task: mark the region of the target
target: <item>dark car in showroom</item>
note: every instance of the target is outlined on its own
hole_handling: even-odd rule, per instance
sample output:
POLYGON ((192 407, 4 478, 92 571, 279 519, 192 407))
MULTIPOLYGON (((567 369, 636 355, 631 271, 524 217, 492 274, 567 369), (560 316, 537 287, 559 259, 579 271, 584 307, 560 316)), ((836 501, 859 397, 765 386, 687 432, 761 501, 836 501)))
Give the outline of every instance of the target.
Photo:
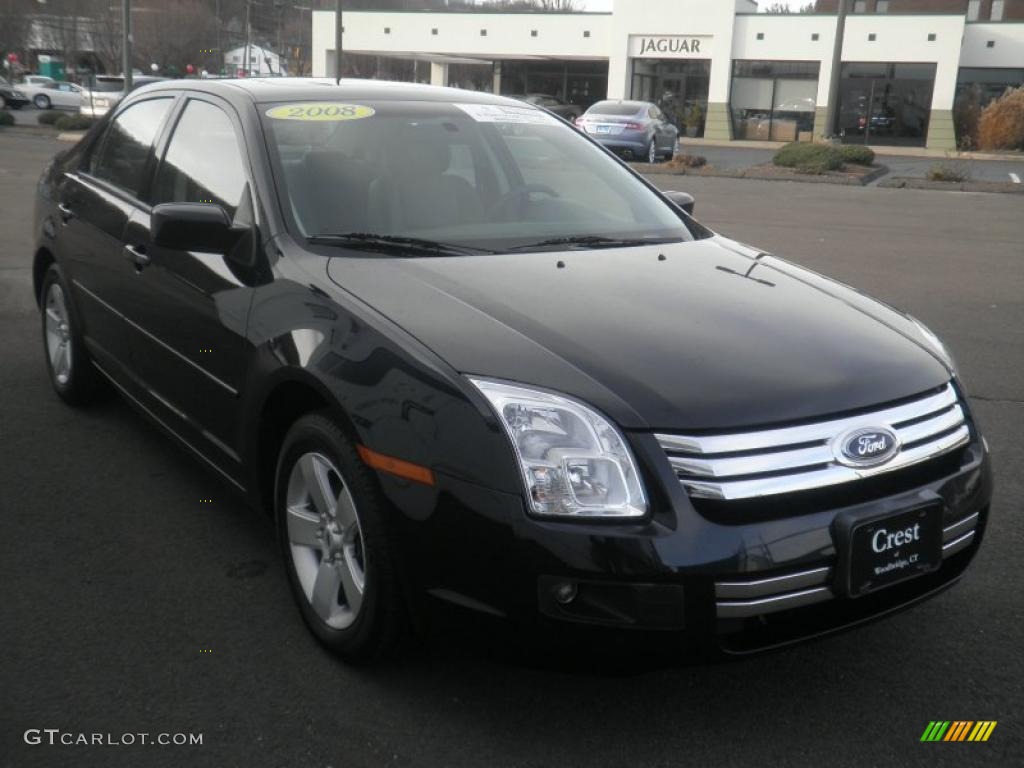
POLYGON ((577 129, 540 109, 493 95, 399 83, 290 79, 163 82, 131 93, 45 169, 37 187, 32 270, 48 373, 59 398, 82 406, 113 389, 275 522, 290 585, 305 623, 322 643, 353 663, 378 658, 435 607, 479 615, 540 638, 584 631, 598 636, 665 637, 715 653, 747 653, 853 626, 934 596, 958 580, 980 547, 993 491, 987 450, 946 347, 917 319, 790 262, 709 231, 683 210, 688 195, 660 191, 577 129))
POLYGON ((660 159, 671 159, 678 150, 679 130, 657 104, 645 101, 608 100, 595 103, 575 122, 579 127, 604 147, 629 159, 641 159, 653 164, 660 159))
POLYGON ((575 121, 584 111, 579 105, 566 102, 557 97, 548 94, 538 93, 531 93, 523 95, 512 95, 508 96, 543 108, 570 122, 575 121))

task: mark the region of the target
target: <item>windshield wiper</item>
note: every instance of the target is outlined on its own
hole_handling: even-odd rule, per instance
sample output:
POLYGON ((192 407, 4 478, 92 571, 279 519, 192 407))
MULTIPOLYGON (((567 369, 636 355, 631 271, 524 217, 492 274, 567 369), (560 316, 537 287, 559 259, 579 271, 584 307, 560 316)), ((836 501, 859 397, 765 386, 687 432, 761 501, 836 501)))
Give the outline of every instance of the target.
POLYGON ((341 246, 347 245, 368 250, 407 254, 411 251, 421 253, 456 255, 469 255, 495 252, 487 249, 459 245, 420 238, 361 232, 349 232, 345 233, 323 233, 309 237, 308 241, 313 244, 341 246))
POLYGON ((555 246, 578 246, 596 248, 622 247, 655 244, 678 241, 680 238, 618 238, 594 235, 577 235, 552 238, 535 242, 514 246, 509 250, 519 250, 555 246))

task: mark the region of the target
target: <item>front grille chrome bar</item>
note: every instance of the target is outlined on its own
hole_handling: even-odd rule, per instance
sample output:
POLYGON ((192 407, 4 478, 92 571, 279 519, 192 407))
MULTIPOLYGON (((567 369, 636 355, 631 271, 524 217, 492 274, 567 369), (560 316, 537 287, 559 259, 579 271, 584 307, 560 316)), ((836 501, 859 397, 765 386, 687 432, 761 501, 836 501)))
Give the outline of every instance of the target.
POLYGON ((952 384, 947 384, 941 391, 911 402, 869 413, 805 425, 750 432, 698 436, 659 434, 655 436, 684 488, 693 497, 726 500, 756 498, 832 486, 901 469, 947 453, 969 442, 970 432, 952 384), (835 441, 850 431, 861 427, 890 429, 899 439, 901 449, 889 462, 871 467, 851 467, 837 462, 835 441))

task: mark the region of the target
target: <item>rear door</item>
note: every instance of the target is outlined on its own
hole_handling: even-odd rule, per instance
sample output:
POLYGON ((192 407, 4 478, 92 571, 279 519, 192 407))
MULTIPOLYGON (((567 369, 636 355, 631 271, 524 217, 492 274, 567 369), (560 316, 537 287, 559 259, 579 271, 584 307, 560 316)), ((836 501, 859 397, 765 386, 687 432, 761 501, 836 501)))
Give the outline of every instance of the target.
POLYGON ((86 342, 100 364, 106 363, 112 375, 124 374, 131 363, 128 328, 124 318, 133 312, 137 275, 133 263, 122 247, 122 236, 128 219, 135 211, 149 208, 139 198, 153 163, 153 146, 174 100, 172 95, 135 102, 119 112, 86 155, 78 171, 66 173, 59 186, 58 201, 61 222, 57 239, 62 261, 66 266, 76 307, 82 320, 86 342))
MULTIPOLYGON (((246 370, 246 321, 256 279, 253 242, 250 238, 231 254, 179 251, 153 246, 149 214, 133 216, 124 235, 126 247, 144 254, 148 262, 140 273, 137 288, 140 301, 138 321, 144 332, 137 340, 139 352, 138 370, 170 419, 176 420, 179 431, 196 440, 194 445, 231 475, 239 459, 238 434, 240 399, 246 370)), ((232 108, 214 96, 189 94, 175 117, 175 126, 163 146, 148 199, 154 206, 163 203, 209 203, 221 206, 233 220, 252 224, 253 203, 248 162, 242 132, 232 108)))

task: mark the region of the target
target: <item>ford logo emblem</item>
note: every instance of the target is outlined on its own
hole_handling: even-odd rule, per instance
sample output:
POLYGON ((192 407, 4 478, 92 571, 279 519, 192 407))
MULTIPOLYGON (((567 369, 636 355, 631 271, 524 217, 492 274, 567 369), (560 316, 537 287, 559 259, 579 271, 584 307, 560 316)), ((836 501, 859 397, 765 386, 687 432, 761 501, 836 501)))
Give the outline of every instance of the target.
POLYGON ((883 464, 895 456, 900 451, 900 444, 897 436, 890 430, 883 428, 868 428, 855 429, 839 437, 836 442, 834 452, 839 463, 853 467, 865 467, 883 464))

